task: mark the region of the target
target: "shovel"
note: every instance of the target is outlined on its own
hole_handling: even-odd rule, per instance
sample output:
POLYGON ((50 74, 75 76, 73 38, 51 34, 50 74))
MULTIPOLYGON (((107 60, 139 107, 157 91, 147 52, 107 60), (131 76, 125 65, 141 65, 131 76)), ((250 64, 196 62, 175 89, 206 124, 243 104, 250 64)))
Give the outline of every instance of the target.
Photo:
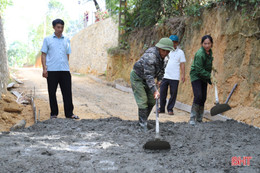
POLYGON ((215 92, 216 102, 216 106, 212 107, 210 111, 212 117, 213 116, 214 116, 218 114, 222 113, 231 109, 231 108, 228 104, 228 102, 230 98, 237 86, 237 84, 235 84, 230 93, 227 99, 224 104, 219 104, 218 95, 218 93, 216 83, 214 83, 215 87, 215 92))
POLYGON ((233 87, 228 97, 225 102, 225 104, 227 104, 232 95, 238 84, 236 83, 233 87))
POLYGON ((155 139, 147 142, 143 147, 144 149, 153 150, 169 150, 171 147, 169 143, 170 142, 164 141, 163 142, 160 138, 159 131, 159 121, 158 104, 158 98, 156 98, 156 132, 155 139))

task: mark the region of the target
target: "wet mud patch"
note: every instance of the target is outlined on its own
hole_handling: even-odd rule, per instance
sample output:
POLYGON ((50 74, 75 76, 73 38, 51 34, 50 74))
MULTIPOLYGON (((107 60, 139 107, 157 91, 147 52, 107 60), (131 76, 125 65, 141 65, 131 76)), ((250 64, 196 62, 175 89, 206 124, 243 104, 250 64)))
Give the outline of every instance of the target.
MULTIPOLYGON (((164 140, 168 141, 171 146, 171 150, 165 151, 151 151, 143 149, 143 145, 148 141, 154 138, 155 133, 154 129, 144 133, 139 128, 136 121, 127 121, 116 118, 106 118, 108 119, 85 120, 76 121, 68 119, 54 119, 41 122, 25 129, 13 132, 4 132, 0 133, 0 162, 1 172, 108 172, 246 172, 260 172, 260 130, 250 126, 232 120, 224 122, 217 121, 213 122, 202 123, 192 127, 186 123, 174 123, 172 122, 160 123, 160 133, 164 140), (250 166, 231 166, 231 160, 234 156, 238 157, 251 156, 250 166)), ((155 124, 154 120, 149 123, 155 124)))

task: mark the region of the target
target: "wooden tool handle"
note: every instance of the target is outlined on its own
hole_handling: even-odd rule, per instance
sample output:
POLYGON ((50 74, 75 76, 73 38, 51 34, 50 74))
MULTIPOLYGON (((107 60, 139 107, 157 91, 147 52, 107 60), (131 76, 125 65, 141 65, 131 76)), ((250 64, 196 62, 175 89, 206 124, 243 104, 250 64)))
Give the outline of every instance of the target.
POLYGON ((227 104, 232 95, 238 84, 236 83, 232 89, 228 97, 225 102, 225 104, 227 104))
POLYGON ((159 119, 158 106, 158 98, 156 98, 156 137, 159 137, 159 119))

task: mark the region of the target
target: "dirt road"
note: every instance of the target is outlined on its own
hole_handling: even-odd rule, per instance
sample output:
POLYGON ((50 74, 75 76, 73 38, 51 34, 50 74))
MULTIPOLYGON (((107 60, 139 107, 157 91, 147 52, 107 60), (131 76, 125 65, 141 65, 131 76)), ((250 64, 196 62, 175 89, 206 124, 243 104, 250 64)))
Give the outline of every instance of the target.
MULTIPOLYGON (((82 119, 91 119, 113 117, 119 117, 125 120, 137 120, 137 106, 134 99, 133 95, 130 93, 123 92, 105 84, 99 83, 94 80, 88 75, 72 75, 72 83, 73 101, 75 109, 74 113, 82 119)), ((21 89, 28 91, 32 90, 35 86, 35 94, 37 99, 48 101, 47 84, 46 79, 41 77, 42 69, 26 68, 18 69, 17 74, 22 81, 24 81, 24 85, 21 89)), ((175 116, 170 116, 164 113, 161 117, 161 121, 173 121, 177 122, 188 121, 189 117, 189 114, 179 110, 175 110, 175 116)), ((48 119, 50 112, 48 105, 40 103, 35 103, 39 110, 40 109, 42 120, 48 119)), ((60 112, 59 117, 64 117, 63 105, 61 92, 59 87, 57 91, 57 96, 59 107, 60 112)), ((149 117, 154 120, 154 113, 149 117)))

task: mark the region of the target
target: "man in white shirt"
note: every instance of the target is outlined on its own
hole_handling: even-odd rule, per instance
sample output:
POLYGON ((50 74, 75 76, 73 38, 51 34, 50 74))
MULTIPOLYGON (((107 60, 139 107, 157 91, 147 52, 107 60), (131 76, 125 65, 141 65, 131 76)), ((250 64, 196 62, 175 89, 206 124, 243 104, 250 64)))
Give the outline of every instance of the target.
POLYGON ((170 95, 171 95, 167 106, 167 110, 169 115, 174 115, 173 108, 175 104, 177 96, 178 88, 180 77, 180 70, 181 72, 181 79, 184 84, 185 80, 185 63, 186 61, 184 53, 178 46, 179 42, 178 36, 176 35, 172 35, 169 37, 173 42, 175 50, 170 52, 168 56, 168 62, 166 61, 167 66, 166 64, 165 73, 163 79, 160 85, 160 104, 159 113, 165 113, 166 100, 167 96, 168 86, 170 86, 170 95))

